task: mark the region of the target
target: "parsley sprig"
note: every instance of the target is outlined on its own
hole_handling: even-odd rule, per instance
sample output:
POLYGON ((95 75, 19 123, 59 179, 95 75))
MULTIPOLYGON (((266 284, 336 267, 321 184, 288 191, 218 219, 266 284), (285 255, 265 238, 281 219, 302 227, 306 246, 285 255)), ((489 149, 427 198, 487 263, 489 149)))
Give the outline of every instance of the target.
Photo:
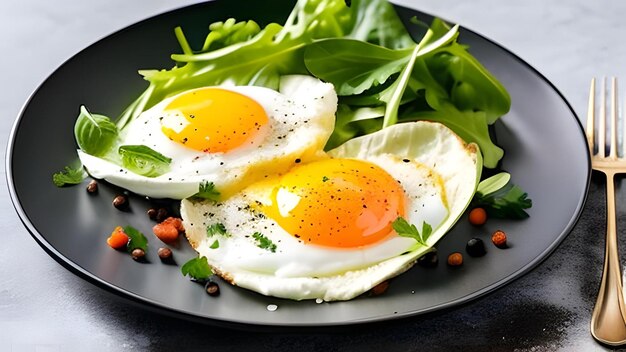
POLYGON ((203 256, 193 258, 185 263, 181 268, 181 271, 184 276, 190 276, 190 278, 194 280, 199 281, 207 280, 213 273, 210 266, 208 264, 207 258, 203 256))
POLYGON ((63 170, 52 175, 53 182, 57 187, 61 187, 69 185, 73 185, 81 183, 86 176, 86 174, 81 166, 77 168, 74 168, 69 166, 65 166, 63 170))
POLYGON ((271 240, 261 233, 259 232, 255 232, 252 236, 256 241, 258 247, 262 249, 265 249, 273 253, 275 253, 277 248, 276 244, 274 244, 271 240))
POLYGON ((432 233, 432 227, 427 223, 423 221, 421 231, 419 231, 415 225, 408 223, 403 217, 399 217, 392 222, 393 229, 397 232, 399 236, 406 237, 414 238, 418 243, 424 246, 428 246, 427 240, 432 233))
POLYGON ((215 224, 208 225, 206 229, 207 237, 211 237, 215 235, 226 235, 226 228, 224 224, 220 223, 213 223, 215 224))
POLYGON ((213 182, 205 181, 199 184, 199 191, 191 197, 197 199, 202 199, 215 201, 219 201, 220 192, 217 191, 213 182))
POLYGON ((529 214, 524 210, 532 207, 532 200, 528 198, 528 194, 518 186, 510 182, 510 173, 502 172, 482 181, 479 185, 473 200, 472 205, 482 207, 486 210, 490 217, 509 219, 521 219, 528 218, 529 214))

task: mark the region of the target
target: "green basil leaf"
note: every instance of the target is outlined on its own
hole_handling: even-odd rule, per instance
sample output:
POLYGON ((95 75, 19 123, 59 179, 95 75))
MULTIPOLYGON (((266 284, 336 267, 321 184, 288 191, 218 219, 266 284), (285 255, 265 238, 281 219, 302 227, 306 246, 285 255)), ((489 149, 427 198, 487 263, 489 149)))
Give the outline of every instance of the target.
POLYGON ((122 165, 126 168, 135 173, 148 177, 156 177, 168 172, 171 159, 144 145, 124 145, 119 147, 118 151, 122 158, 122 165))
POLYGON ((107 153, 117 138, 118 132, 116 125, 107 117, 103 115, 91 114, 85 106, 81 106, 79 115, 74 126, 74 131, 76 142, 81 150, 88 154, 96 156, 101 156, 107 153))

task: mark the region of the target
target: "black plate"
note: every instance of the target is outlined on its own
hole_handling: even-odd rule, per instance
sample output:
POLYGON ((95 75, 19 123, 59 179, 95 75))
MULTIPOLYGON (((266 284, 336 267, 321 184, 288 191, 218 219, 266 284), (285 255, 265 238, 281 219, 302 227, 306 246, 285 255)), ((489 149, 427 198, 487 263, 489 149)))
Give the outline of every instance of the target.
MULTIPOLYGON (((440 263, 434 270, 417 267, 395 279, 387 292, 379 297, 361 297, 351 301, 317 304, 313 301, 297 302, 267 297, 224 284, 220 298, 211 298, 198 286, 181 275, 179 265, 195 255, 185 242, 173 250, 179 266, 161 264, 155 251, 160 242, 151 235, 151 223, 145 214, 150 202, 139 197, 131 197, 131 212, 121 212, 111 207, 111 200, 120 190, 108 185, 102 186, 97 196, 88 195, 84 186, 57 188, 51 183, 51 175, 76 159, 73 126, 80 105, 85 104, 94 112, 116 117, 147 85, 136 73, 137 69, 171 67, 170 54, 179 50, 172 28, 181 25, 193 46, 202 44, 209 23, 231 17, 256 20, 263 25, 272 21, 282 23, 292 7, 293 1, 279 1, 269 10, 264 3, 252 0, 223 0, 196 5, 160 15, 133 25, 103 39, 77 54, 55 71, 33 94, 15 123, 8 146, 7 159, 7 180, 16 210, 35 240, 56 260, 74 273, 98 286, 163 312, 229 326, 257 325, 276 326, 327 326, 379 321, 415 315, 461 304, 493 290, 529 271, 549 255, 572 229, 583 207, 590 176, 590 162, 582 128, 572 109, 559 92, 540 74, 516 56, 494 43, 470 31, 462 29, 460 39, 481 62, 501 80, 512 96, 512 109, 495 127, 498 142, 507 151, 501 168, 512 173, 514 182, 528 192, 534 203, 529 219, 521 221, 490 221, 484 229, 472 228, 463 220, 438 244, 440 263), (136 263, 127 255, 109 248, 104 241, 114 226, 131 224, 147 234, 150 240, 147 264, 136 263), (488 254, 481 258, 467 258, 463 267, 452 269, 443 264, 448 253, 462 250, 470 237, 481 237, 488 243, 488 254), (510 249, 500 250, 490 244, 489 232, 500 227, 509 234, 510 249), (269 304, 278 305, 276 312, 267 310, 269 304)), ((400 6, 397 11, 405 21, 414 15, 427 20, 429 16, 400 6)))

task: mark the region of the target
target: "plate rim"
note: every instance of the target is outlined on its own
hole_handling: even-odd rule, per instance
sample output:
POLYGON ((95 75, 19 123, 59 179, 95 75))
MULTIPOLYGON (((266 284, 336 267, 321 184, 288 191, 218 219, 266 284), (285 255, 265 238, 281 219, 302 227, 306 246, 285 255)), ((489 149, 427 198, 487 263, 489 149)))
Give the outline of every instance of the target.
MULTIPOLYGON (((59 264, 87 282, 135 305, 158 313, 183 319, 230 328, 260 331, 267 329, 273 330, 277 328, 288 329, 322 329, 363 325, 402 320, 465 305, 519 279, 543 262, 557 249, 578 223, 587 200, 591 179, 591 157, 588 151, 585 155, 585 163, 587 164, 586 181, 575 210, 564 229, 557 235, 552 243, 528 263, 509 275, 469 294, 447 302, 421 309, 380 316, 346 320, 338 322, 302 323, 297 322, 283 323, 268 322, 260 324, 235 318, 225 319, 204 316, 194 312, 184 311, 147 298, 110 283, 85 269, 65 256, 46 240, 44 235, 37 230, 21 205, 14 183, 12 162, 16 136, 25 113, 32 100, 51 77, 81 54, 107 38, 128 31, 148 21, 185 9, 205 6, 208 2, 203 2, 185 6, 181 6, 141 19, 101 37, 79 50, 60 64, 42 80, 23 103, 10 129, 5 150, 5 177, 10 199, 22 224, 42 249, 59 264)), ((576 139, 585 141, 585 135, 583 125, 572 106, 559 89, 537 69, 518 55, 497 42, 467 27, 461 25, 459 30, 476 36, 481 40, 495 47, 528 69, 553 91, 571 114, 580 136, 576 139)), ((416 12, 427 16, 443 18, 415 8, 392 3, 393 7, 416 12)))

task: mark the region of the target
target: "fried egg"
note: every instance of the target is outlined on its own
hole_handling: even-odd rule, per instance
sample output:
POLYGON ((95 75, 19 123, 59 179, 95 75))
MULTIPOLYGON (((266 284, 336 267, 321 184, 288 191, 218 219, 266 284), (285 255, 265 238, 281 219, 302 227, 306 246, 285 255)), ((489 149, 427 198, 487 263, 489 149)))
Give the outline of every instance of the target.
POLYGON ((436 123, 419 122, 392 126, 370 135, 354 139, 329 153, 329 158, 296 166, 287 172, 253 184, 223 202, 181 201, 181 211, 188 240, 200 255, 205 257, 216 273, 232 284, 271 296, 294 299, 348 300, 360 295, 376 285, 409 269, 420 255, 428 251, 459 217, 471 199, 479 177, 480 159, 476 145, 467 145, 445 126, 436 123), (393 223, 400 217, 421 229, 424 222, 434 229, 423 245, 411 237, 400 236, 394 229, 393 223), (404 149, 397 146, 405 143, 412 144, 404 149))
POLYGON ((117 159, 96 157, 78 150, 81 161, 92 177, 103 179, 136 193, 157 198, 169 198, 180 199, 191 196, 198 192, 200 184, 211 181, 224 199, 251 183, 272 174, 284 172, 295 164, 314 160, 323 155, 322 149, 333 130, 337 99, 333 86, 309 76, 294 75, 282 77, 279 91, 257 86, 232 86, 204 87, 183 92, 164 100, 142 113, 121 132, 117 145, 139 145, 146 146, 171 160, 168 171, 156 177, 149 177, 137 174, 126 168, 117 159))

